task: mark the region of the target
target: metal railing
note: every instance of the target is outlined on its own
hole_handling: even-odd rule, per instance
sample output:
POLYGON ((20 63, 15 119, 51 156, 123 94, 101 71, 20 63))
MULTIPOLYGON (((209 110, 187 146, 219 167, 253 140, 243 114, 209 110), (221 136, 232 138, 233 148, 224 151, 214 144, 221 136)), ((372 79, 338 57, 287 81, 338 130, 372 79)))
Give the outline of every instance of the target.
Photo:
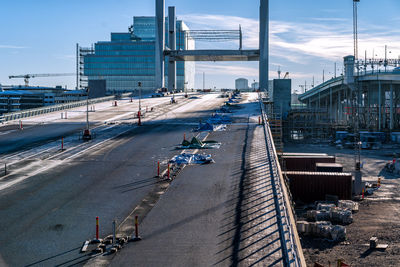
MULTIPOLYGON (((18 120, 24 118, 26 118, 39 115, 58 111, 62 110, 66 110, 86 105, 88 100, 80 100, 82 101, 68 102, 70 103, 59 104, 43 107, 31 109, 24 110, 15 112, 7 113, 0 115, 0 123, 14 120, 18 120)), ((116 96, 108 96, 99 98, 89 99, 89 105, 108 101, 116 99, 116 96)), ((122 94, 122 98, 128 96, 132 93, 122 94)))
POLYGON ((275 204, 277 212, 277 221, 280 235, 282 251, 282 257, 285 266, 297 266, 302 267, 306 265, 299 237, 297 231, 294 213, 292 209, 291 202, 289 198, 288 190, 284 181, 278 160, 275 147, 264 106, 260 96, 260 101, 259 101, 262 114, 263 124, 269 164, 271 169, 271 183, 273 187, 273 191, 275 200, 275 204), (288 243, 286 238, 285 229, 286 227, 289 236, 288 243), (282 200, 282 203, 279 202, 279 195, 282 200), (287 242, 290 246, 288 250, 287 242))

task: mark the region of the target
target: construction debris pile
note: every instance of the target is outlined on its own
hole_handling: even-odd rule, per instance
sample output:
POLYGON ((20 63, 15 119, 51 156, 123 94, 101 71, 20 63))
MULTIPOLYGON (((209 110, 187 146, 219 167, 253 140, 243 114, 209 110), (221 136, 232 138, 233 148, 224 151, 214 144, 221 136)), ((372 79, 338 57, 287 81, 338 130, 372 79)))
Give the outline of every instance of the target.
POLYGON ((200 122, 198 126, 192 130, 195 132, 210 131, 225 131, 226 129, 226 125, 224 124, 211 124, 207 122, 206 123, 202 123, 200 122))
POLYGON ((192 164, 206 164, 213 163, 214 161, 211 157, 211 155, 209 154, 195 154, 187 153, 183 153, 173 157, 169 162, 173 164, 187 164, 185 165, 192 164))
POLYGON ((352 224, 353 220, 353 213, 358 211, 358 203, 350 200, 339 200, 337 204, 329 203, 322 203, 324 202, 317 203, 315 210, 308 210, 306 214, 306 220, 297 222, 297 229, 300 234, 329 239, 335 241, 341 241, 346 239, 346 229, 344 225, 352 224))
POLYGON ((180 148, 185 149, 207 149, 220 148, 221 144, 220 142, 209 140, 211 141, 202 141, 197 138, 198 137, 193 137, 191 141, 189 142, 187 139, 183 140, 181 145, 180 148))

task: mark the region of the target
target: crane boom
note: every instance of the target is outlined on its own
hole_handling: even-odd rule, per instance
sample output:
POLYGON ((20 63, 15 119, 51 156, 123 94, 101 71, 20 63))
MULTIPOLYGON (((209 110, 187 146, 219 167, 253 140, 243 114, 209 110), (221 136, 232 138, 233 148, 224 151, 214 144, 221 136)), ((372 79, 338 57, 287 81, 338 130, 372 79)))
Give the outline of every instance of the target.
POLYGON ((15 75, 11 75, 10 74, 9 79, 18 78, 23 78, 25 83, 25 86, 29 86, 29 80, 30 78, 41 77, 48 77, 65 76, 74 76, 77 74, 73 73, 54 73, 52 74, 48 73, 46 74, 31 74, 15 75))

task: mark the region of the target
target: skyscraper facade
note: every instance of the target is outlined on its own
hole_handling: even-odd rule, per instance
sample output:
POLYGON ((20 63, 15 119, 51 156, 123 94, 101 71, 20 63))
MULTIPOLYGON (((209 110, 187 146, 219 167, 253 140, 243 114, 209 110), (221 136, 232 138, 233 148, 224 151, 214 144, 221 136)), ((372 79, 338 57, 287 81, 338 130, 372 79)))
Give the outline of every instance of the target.
MULTIPOLYGON (((134 91, 138 91, 138 82, 142 85, 141 89, 145 92, 153 92, 155 89, 155 17, 133 17, 133 23, 128 32, 120 33, 111 33, 111 41, 100 41, 94 44, 94 51, 84 56, 83 60, 84 76, 87 76, 88 80, 105 80, 107 93, 120 93, 134 91)), ((177 62, 176 67, 176 89, 181 90, 194 88, 194 79, 195 69, 194 62, 177 62)), ((187 50, 195 48, 194 40, 189 39, 189 29, 184 22, 178 20, 176 34, 176 49, 187 50)), ((168 71, 166 67, 165 74, 165 84, 167 84, 168 71)), ((168 23, 166 23, 166 35, 168 34, 168 23)), ((168 38, 166 37, 166 47, 168 47, 168 38)), ((167 63, 168 58, 164 59, 167 63)))

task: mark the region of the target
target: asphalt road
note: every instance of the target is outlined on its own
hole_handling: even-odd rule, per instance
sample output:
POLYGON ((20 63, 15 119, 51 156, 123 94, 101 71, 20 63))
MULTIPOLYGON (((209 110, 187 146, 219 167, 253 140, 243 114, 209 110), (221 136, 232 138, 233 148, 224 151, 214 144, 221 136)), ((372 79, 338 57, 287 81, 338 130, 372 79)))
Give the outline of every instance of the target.
MULTIPOLYGON (((61 112, 57 112, 29 118, 22 119, 23 130, 20 130, 20 121, 15 121, 9 122, 0 129, 0 155, 38 146, 47 142, 74 134, 79 134, 86 126, 86 106, 67 111, 67 119, 61 119, 61 112)), ((117 106, 113 107, 110 101, 99 104, 95 108, 95 112, 90 112, 89 116, 91 127, 103 125, 106 120, 118 120, 122 118, 132 117, 138 111, 138 100, 136 99, 132 102, 128 99, 117 100, 117 106)), ((142 100, 142 109, 154 107, 163 106, 169 104, 169 97, 161 98, 148 98, 142 100)), ((177 100, 183 100, 182 96, 177 96, 177 100)))
MULTIPOLYGON (((95 217, 100 216, 100 236, 111 234, 111 223, 114 218, 120 223, 148 193, 155 185, 156 161, 165 162, 178 153, 175 148, 182 140, 183 133, 189 133, 195 123, 200 119, 210 115, 224 100, 212 95, 189 100, 186 105, 183 101, 176 106, 163 110, 161 115, 147 122, 141 127, 134 126, 123 134, 98 146, 64 160, 61 156, 54 159, 31 159, 46 168, 34 173, 28 169, 18 174, 26 179, 0 191, 0 265, 19 266, 66 266, 85 259, 85 256, 78 253, 84 240, 93 238, 95 234, 95 217)), ((2 135, 2 146, 13 146, 14 142, 39 138, 41 142, 47 142, 52 136, 72 130, 73 126, 60 122, 61 127, 55 122, 49 122, 44 125, 55 130, 45 138, 41 139, 46 128, 26 128, 25 137, 21 136, 8 142, 11 133, 2 135)), ((96 114, 103 114, 99 121, 115 116, 114 111, 107 115, 96 111, 96 114)), ((118 130, 118 124, 114 129, 118 130)))
MULTIPOLYGON (((222 142, 221 148, 205 151, 213 155, 215 163, 208 165, 190 165, 183 170, 140 224, 141 241, 129 244, 114 256, 108 258, 111 262, 111 266, 248 266, 256 265, 265 266, 270 265, 283 266, 273 198, 266 163, 267 156, 262 127, 257 125, 257 116, 250 117, 253 113, 257 114, 257 104, 247 104, 248 113, 236 119, 234 125, 229 126, 226 132, 212 132, 207 139, 222 142)), ((106 265, 101 256, 89 262, 89 266, 106 265)))

